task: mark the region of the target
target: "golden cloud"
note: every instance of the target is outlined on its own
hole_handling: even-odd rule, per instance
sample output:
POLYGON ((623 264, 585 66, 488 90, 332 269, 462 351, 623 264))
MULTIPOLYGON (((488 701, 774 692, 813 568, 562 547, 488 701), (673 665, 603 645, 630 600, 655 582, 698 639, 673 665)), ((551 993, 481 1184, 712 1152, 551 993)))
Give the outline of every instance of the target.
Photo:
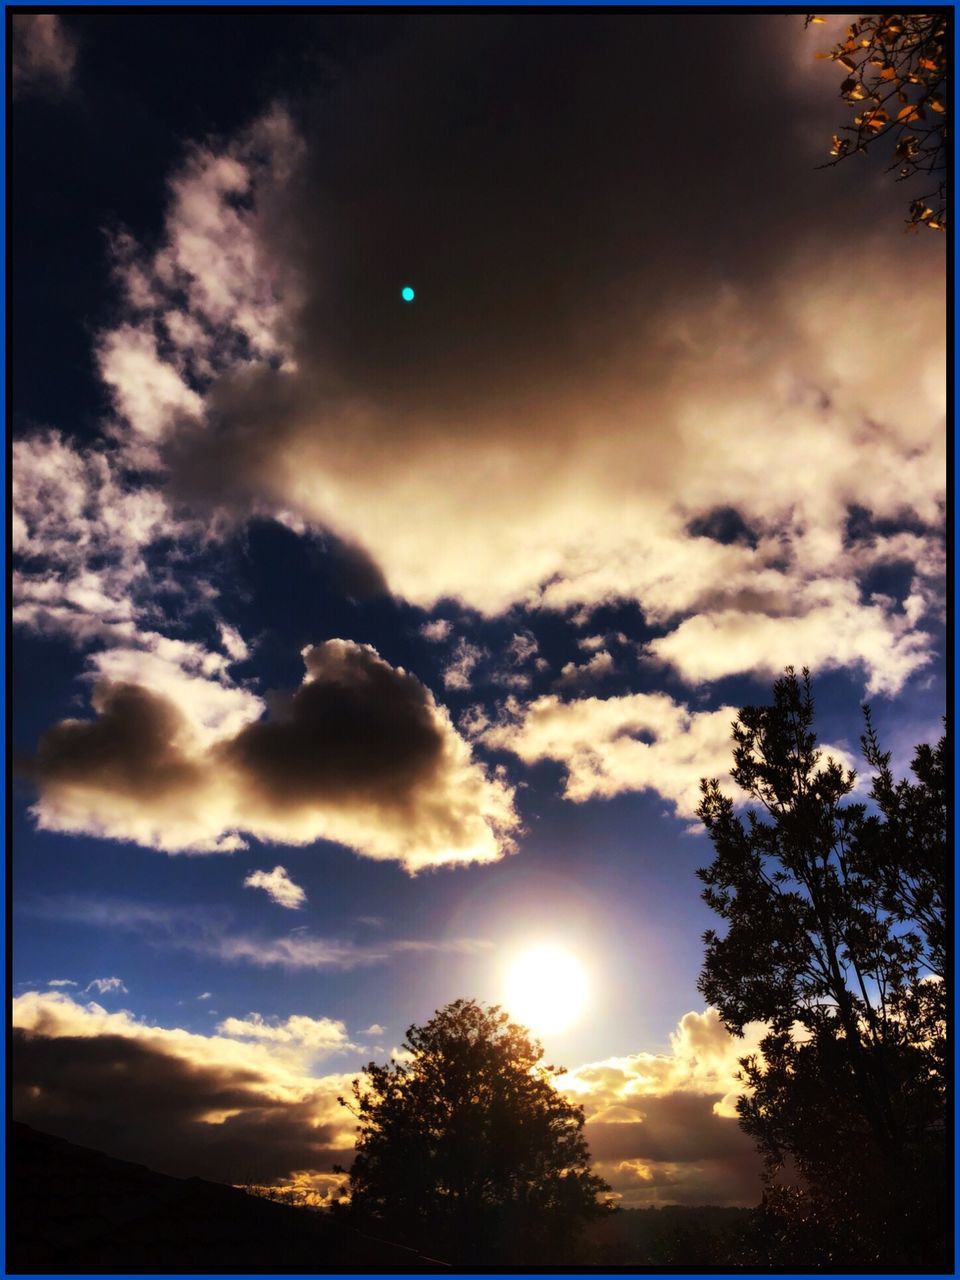
MULTIPOLYGON (((304 683, 266 718, 236 728, 232 720, 212 742, 201 737, 173 700, 137 684, 101 682, 93 693, 95 720, 64 720, 44 733, 35 757, 24 766, 40 792, 33 811, 42 828, 127 840, 166 851, 221 851, 242 846, 243 831, 278 843, 305 844, 322 838, 343 844, 373 858, 398 860, 411 872, 448 863, 496 860, 512 849, 512 833, 518 826, 511 787, 472 759, 471 750, 432 695, 414 676, 385 662, 370 646, 334 639, 304 650, 304 683)), ((188 701, 191 689, 181 681, 177 693, 188 701)))

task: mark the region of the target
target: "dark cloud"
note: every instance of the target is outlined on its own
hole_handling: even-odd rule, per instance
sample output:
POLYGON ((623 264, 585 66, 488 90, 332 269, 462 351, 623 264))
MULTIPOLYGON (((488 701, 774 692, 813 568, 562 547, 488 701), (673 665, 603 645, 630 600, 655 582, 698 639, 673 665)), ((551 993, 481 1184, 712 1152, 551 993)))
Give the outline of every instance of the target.
POLYGON ((383 662, 364 646, 332 642, 305 650, 307 680, 270 719, 248 726, 222 749, 223 758, 235 765, 263 801, 278 808, 326 803, 347 806, 357 799, 400 810, 410 804, 419 787, 429 785, 443 758, 444 732, 427 689, 414 677, 383 662))
MULTIPOLYGON (((22 766, 39 790, 37 817, 50 830, 89 831, 168 850, 228 851, 242 843, 237 832, 248 831, 265 839, 299 844, 326 838, 381 858, 396 858, 412 870, 449 861, 494 860, 512 847, 509 833, 517 824, 510 788, 473 761, 470 748, 428 690, 414 676, 383 661, 373 648, 340 639, 304 649, 305 681, 295 692, 271 696, 268 717, 207 742, 192 735, 187 719, 169 698, 135 685, 102 683, 94 693, 95 721, 64 720, 43 734, 37 753, 22 766)), ((179 696, 190 698, 192 686, 183 686, 179 696)))
POLYGON ((184 718, 169 699, 134 684, 111 684, 104 682, 96 688, 91 701, 98 718, 93 721, 65 720, 48 729, 41 737, 36 756, 22 761, 22 771, 43 786, 84 788, 106 792, 115 791, 139 798, 161 797, 195 788, 200 780, 200 769, 182 753, 177 743, 185 731, 184 718))
MULTIPOLYGON (((297 355, 305 403, 358 395, 401 414, 443 411, 470 419, 482 405, 515 405, 587 378, 592 386, 625 357, 651 381, 668 351, 655 336, 664 303, 692 302, 730 281, 752 289, 771 268, 829 236, 843 241, 893 219, 902 199, 867 199, 860 171, 814 172, 824 149, 809 146, 845 110, 828 75, 799 93, 794 62, 799 47, 812 60, 818 37, 802 33, 800 16, 676 14, 431 15, 395 25, 386 47, 303 107, 310 158, 285 207, 274 211, 278 253, 291 263, 304 301, 298 317, 297 355), (410 282, 418 289, 413 306, 398 305, 400 285, 410 282)), ((273 403, 278 421, 290 417, 292 383, 284 375, 238 376, 247 396, 273 403)), ((222 385, 213 402, 252 451, 257 449, 236 396, 222 385)))
POLYGON ((721 1096, 678 1091, 660 1096, 643 1097, 634 1104, 640 1118, 634 1122, 605 1123, 596 1120, 587 1125, 586 1132, 593 1157, 602 1161, 633 1159, 684 1162, 736 1158, 751 1161, 754 1168, 758 1167, 754 1144, 742 1131, 736 1118, 716 1115, 712 1109, 721 1096))
POLYGON ((378 565, 364 549, 355 543, 329 539, 327 549, 331 562, 331 573, 332 585, 340 594, 361 602, 390 594, 387 583, 378 565))
POLYGON ((230 1183, 280 1180, 295 1170, 330 1172, 330 1166, 346 1154, 331 1125, 315 1124, 316 1098, 295 1102, 278 1101, 268 1079, 254 1070, 193 1062, 165 1050, 162 1046, 120 1035, 45 1036, 15 1028, 12 1041, 13 1116, 37 1128, 176 1176, 199 1176, 230 1183), (215 1124, 204 1118, 222 1112, 234 1112, 215 1124))
MULTIPOLYGON (((396 594, 426 608, 452 596, 490 615, 530 601, 569 611, 619 597, 636 599, 653 626, 699 613, 720 591, 732 616, 747 599, 789 599, 804 616, 823 603, 807 579, 851 577, 834 535, 853 500, 888 515, 905 506, 925 511, 941 483, 942 243, 898 235, 909 195, 868 159, 817 172, 845 110, 832 69, 812 57, 826 37, 803 28, 801 15, 672 13, 436 14, 377 19, 378 45, 294 107, 306 146, 295 175, 258 195, 257 250, 291 286, 282 303, 290 359, 225 372, 205 390, 203 419, 181 423, 164 443, 173 492, 196 505, 288 517, 361 546, 396 594), (911 317, 913 347, 923 355, 915 396, 879 353, 901 338, 900 312, 911 317), (876 443, 864 423, 890 423, 876 443), (409 306, 398 293, 409 282, 418 293, 409 306), (870 336, 850 319, 870 314, 870 336)), ((872 687, 900 687, 910 661, 874 672, 899 636, 897 617, 839 618, 845 606, 834 586, 821 631, 846 626, 854 640, 838 662, 868 665, 872 687)), ((682 641, 670 659, 684 678, 703 678, 682 641)))

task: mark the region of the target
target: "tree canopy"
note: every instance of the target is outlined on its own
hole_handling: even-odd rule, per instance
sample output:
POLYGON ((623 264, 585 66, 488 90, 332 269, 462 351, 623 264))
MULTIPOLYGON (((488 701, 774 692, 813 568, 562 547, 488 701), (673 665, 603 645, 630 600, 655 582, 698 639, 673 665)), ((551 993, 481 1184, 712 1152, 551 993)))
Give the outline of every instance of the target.
MULTIPOLYGON (((927 174, 930 188, 910 202, 908 227, 926 226, 934 230, 947 229, 947 109, 946 94, 950 40, 947 13, 943 10, 937 13, 915 13, 860 15, 847 29, 845 38, 815 57, 833 60, 845 74, 839 94, 855 111, 852 124, 843 124, 831 140, 829 165, 874 147, 885 137, 893 142, 891 170, 896 169, 899 181, 927 174)), ((807 25, 823 23, 824 17, 807 15, 807 25)))
POLYGON ((733 728, 733 778, 754 804, 742 818, 716 781, 704 781, 700 815, 714 845, 714 862, 699 872, 705 901, 727 924, 723 936, 710 929, 699 987, 735 1034, 753 1020, 768 1024, 759 1054, 741 1059, 746 1090, 738 1105, 742 1127, 755 1138, 766 1160, 766 1204, 790 1260, 812 1266, 940 1266, 947 1258, 945 1042, 946 743, 918 748, 912 767, 916 781, 895 782, 868 717, 863 751, 875 774, 869 804, 848 802, 856 776, 817 750, 811 682, 790 670, 775 684, 773 705, 743 708, 733 728))
POLYGON ((552 1079, 563 1070, 542 1063, 542 1046, 500 1008, 461 998, 437 1012, 427 1024, 408 1028, 401 1058, 381 1067, 371 1062, 353 1083, 351 1100, 339 1099, 358 1117, 356 1155, 349 1173, 351 1215, 395 1239, 414 1246, 429 1255, 472 1265, 542 1261, 557 1254, 585 1222, 609 1210, 600 1197, 610 1188, 591 1171, 582 1111, 557 1092, 552 1079))

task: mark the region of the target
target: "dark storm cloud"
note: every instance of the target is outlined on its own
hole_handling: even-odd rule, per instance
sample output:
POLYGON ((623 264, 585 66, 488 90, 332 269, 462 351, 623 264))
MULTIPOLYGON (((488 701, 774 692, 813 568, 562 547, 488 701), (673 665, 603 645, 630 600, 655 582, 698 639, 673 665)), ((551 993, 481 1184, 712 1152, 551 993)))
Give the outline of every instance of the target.
POLYGON ((511 848, 510 831, 516 824, 510 788, 473 761, 470 748, 425 686, 401 668, 390 667, 371 647, 341 640, 331 640, 304 650, 305 681, 294 693, 274 696, 269 716, 210 743, 192 736, 186 719, 170 699, 136 685, 102 683, 93 695, 96 720, 64 720, 47 731, 24 770, 40 791, 35 811, 42 825, 54 830, 88 831, 168 850, 226 851, 241 844, 238 832, 250 832, 266 839, 297 844, 327 838, 379 858, 395 858, 412 870, 449 861, 494 860, 511 848))
POLYGON ((298 1170, 330 1171, 330 1166, 344 1155, 344 1144, 332 1124, 314 1124, 319 1101, 311 1096, 300 1102, 280 1101, 269 1075, 242 1067, 191 1061, 160 1045, 119 1035, 46 1036, 15 1028, 12 1041, 13 1111, 16 1118, 40 1129, 176 1176, 198 1176, 226 1182, 273 1181, 298 1170), (220 1122, 208 1122, 212 1113, 220 1122))

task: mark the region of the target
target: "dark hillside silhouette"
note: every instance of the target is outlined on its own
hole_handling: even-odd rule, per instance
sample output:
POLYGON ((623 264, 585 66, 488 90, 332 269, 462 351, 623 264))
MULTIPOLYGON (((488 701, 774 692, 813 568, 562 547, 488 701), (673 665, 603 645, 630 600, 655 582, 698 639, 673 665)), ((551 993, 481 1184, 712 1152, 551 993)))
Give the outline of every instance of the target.
POLYGON ((235 1188, 197 1178, 173 1178, 14 1123, 8 1132, 9 1197, 7 1220, 6 1273, 227 1274, 429 1272, 448 1270, 442 1264, 403 1248, 362 1235, 322 1213, 270 1203, 235 1188))

